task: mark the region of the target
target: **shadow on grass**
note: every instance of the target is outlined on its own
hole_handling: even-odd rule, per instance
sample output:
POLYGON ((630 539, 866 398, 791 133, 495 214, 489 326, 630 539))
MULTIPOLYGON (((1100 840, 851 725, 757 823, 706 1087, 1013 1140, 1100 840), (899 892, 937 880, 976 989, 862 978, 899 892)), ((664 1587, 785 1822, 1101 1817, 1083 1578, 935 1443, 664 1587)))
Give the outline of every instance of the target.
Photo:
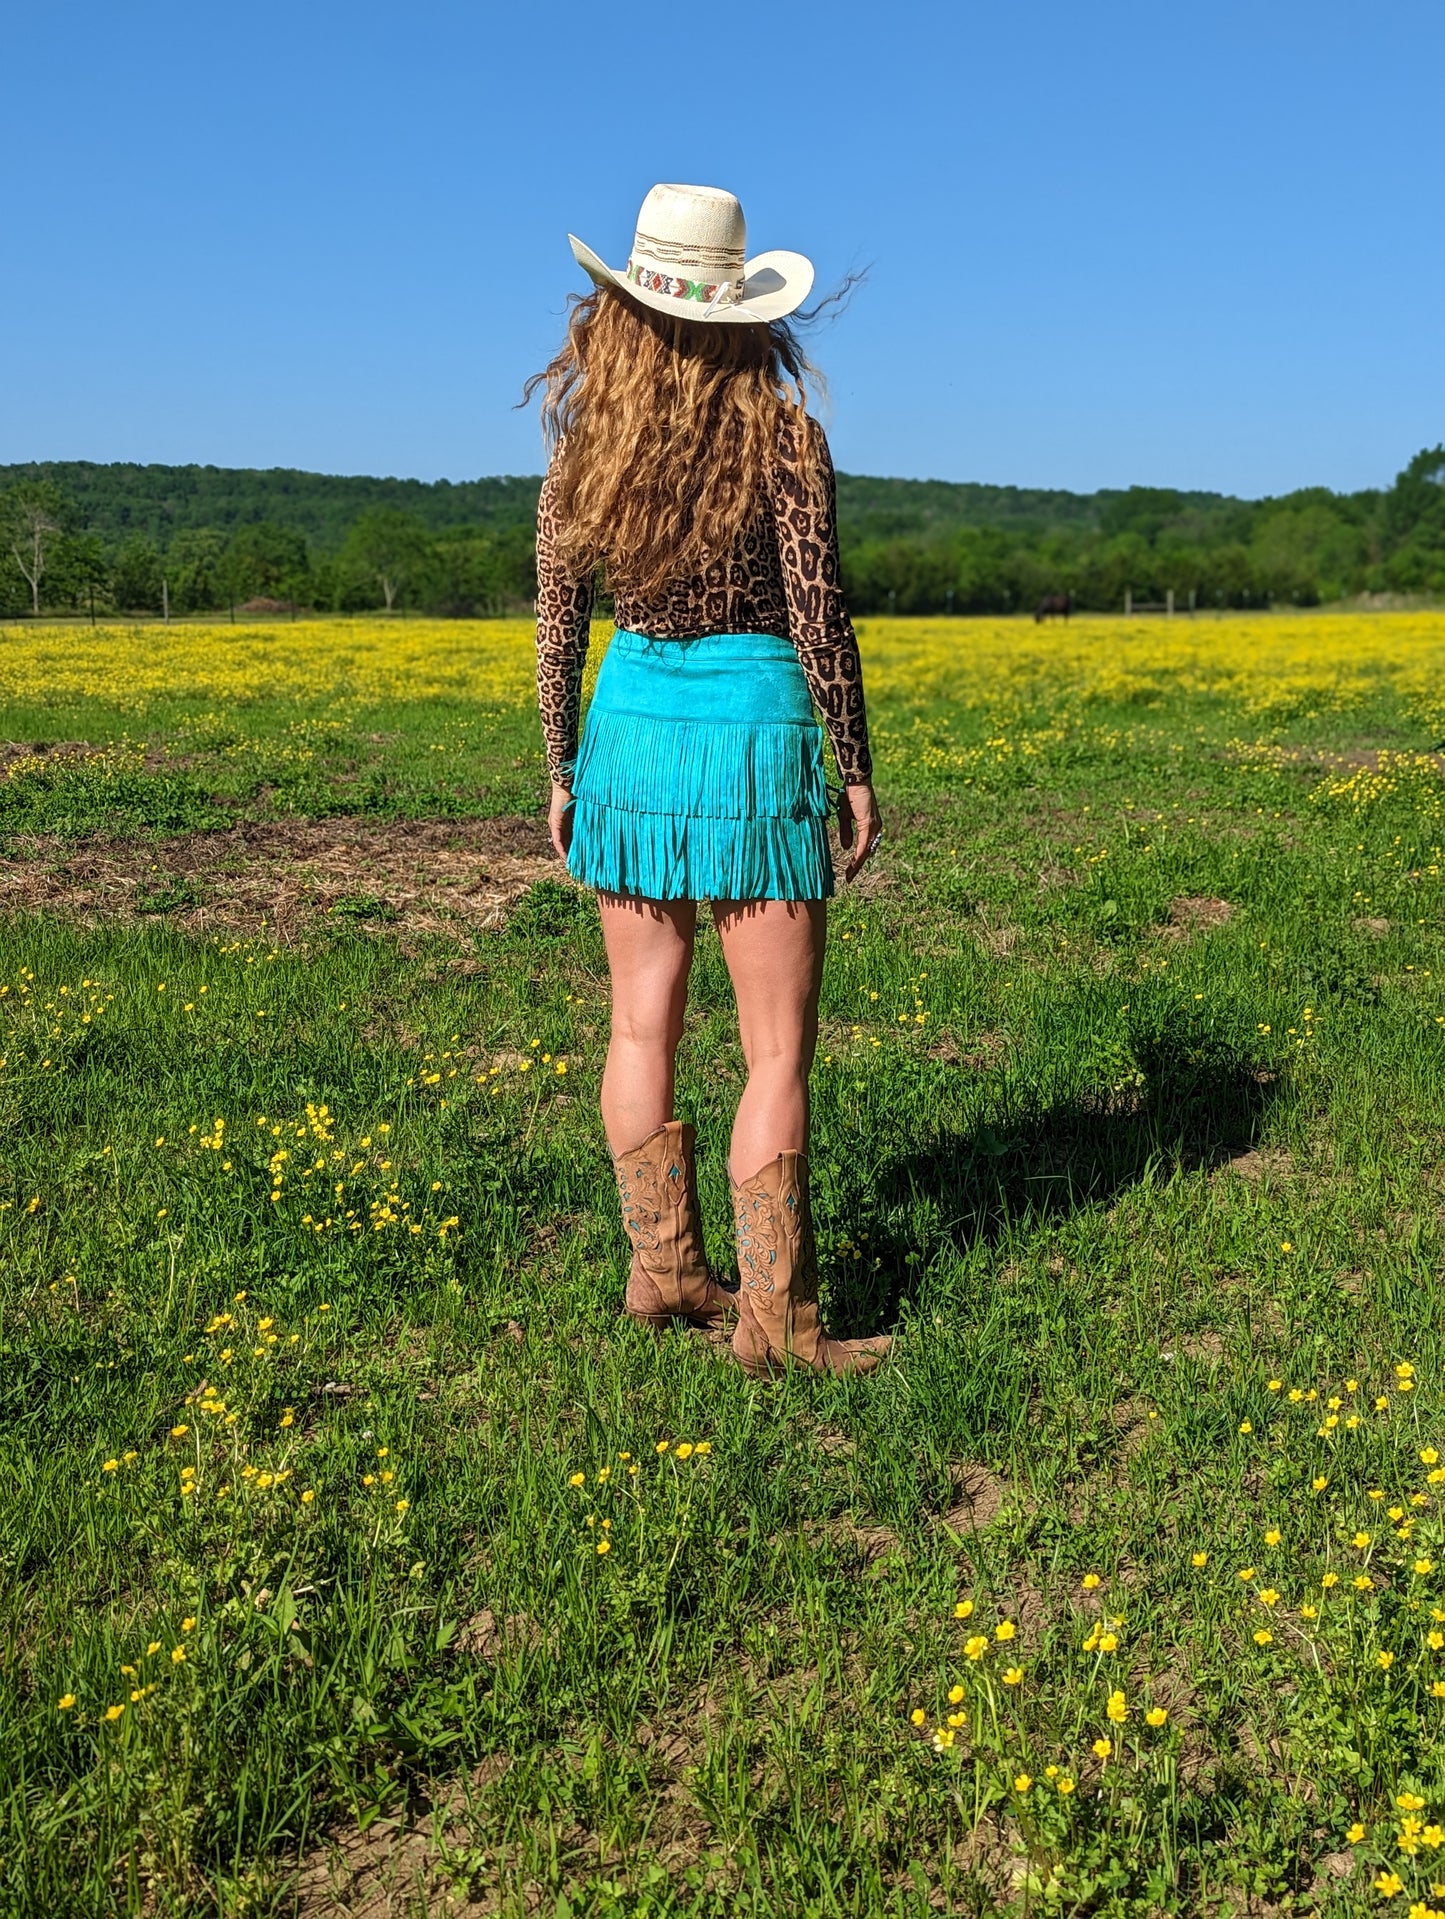
POLYGON ((997 1242, 1007 1231, 1113 1201, 1123 1191, 1148 1179, 1217 1166, 1254 1144, 1266 1114, 1282 1090, 1277 1076, 1230 1042, 1166 1031, 1133 1041, 1142 1084, 1109 1092, 1082 1090, 1052 1103, 1020 1107, 1007 1119, 982 1122, 966 1132, 945 1132, 884 1162, 859 1213, 859 1226, 879 1264, 875 1275, 842 1269, 834 1283, 840 1318, 850 1330, 893 1322, 930 1257, 997 1242))

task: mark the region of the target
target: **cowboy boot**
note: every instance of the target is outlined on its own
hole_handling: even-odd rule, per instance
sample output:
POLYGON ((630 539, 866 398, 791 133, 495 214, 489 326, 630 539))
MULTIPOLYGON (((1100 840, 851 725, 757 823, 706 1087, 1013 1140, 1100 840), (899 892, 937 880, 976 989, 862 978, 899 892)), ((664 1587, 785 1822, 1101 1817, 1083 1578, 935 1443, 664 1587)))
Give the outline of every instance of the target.
POLYGON ((888 1336, 846 1341, 835 1339, 822 1326, 818 1306, 818 1271, 811 1215, 806 1155, 788 1150, 741 1184, 730 1179, 735 1215, 740 1280, 739 1321, 732 1342, 733 1354, 748 1373, 760 1377, 781 1369, 790 1361, 816 1371, 837 1374, 872 1371, 892 1343, 888 1336))
POLYGON ((672 1120, 614 1161, 624 1224, 634 1252, 625 1295, 625 1312, 658 1332, 677 1319, 701 1327, 711 1327, 735 1309, 733 1299, 712 1279, 704 1253, 695 1177, 694 1128, 672 1120))

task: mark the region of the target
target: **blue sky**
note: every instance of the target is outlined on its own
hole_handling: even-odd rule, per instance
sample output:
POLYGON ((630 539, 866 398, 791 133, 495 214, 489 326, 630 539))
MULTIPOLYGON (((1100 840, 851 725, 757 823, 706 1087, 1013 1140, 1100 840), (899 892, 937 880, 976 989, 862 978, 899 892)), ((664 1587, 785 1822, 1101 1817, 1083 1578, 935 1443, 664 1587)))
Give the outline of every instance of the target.
POLYGON ((536 420, 512 411, 523 377, 550 356, 577 273, 564 242, 569 228, 621 265, 641 195, 658 178, 731 186, 744 201, 752 245, 810 252, 824 285, 865 264, 871 277, 845 316, 813 342, 831 382, 830 429, 838 465, 853 471, 1085 488, 1142 482, 1260 494, 1318 482, 1340 488, 1385 483, 1419 446, 1445 438, 1445 205, 1438 90, 1445 63, 1445 11, 1436 0, 1058 4, 733 0, 729 7, 474 0, 249 0, 246 6, 54 0, 10 13, 6 26, 7 269, 0 296, 0 459, 129 459, 457 477, 538 469, 536 420))

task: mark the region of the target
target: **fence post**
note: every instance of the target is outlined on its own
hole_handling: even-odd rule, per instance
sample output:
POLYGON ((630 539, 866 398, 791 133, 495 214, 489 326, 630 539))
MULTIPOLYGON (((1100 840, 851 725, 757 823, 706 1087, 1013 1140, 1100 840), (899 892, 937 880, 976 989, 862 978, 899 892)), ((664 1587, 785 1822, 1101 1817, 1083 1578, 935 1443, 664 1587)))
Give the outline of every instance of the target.
POLYGON ((1132 590, 1126 587, 1124 598, 1124 615, 1127 619, 1132 616, 1132 590))
POLYGON ((1169 617, 1173 618, 1175 610, 1175 595, 1174 590, 1171 586, 1166 593, 1166 612, 1169 617))
POLYGON ((163 574, 163 617, 164 623, 169 624, 170 617, 169 604, 168 580, 163 574))

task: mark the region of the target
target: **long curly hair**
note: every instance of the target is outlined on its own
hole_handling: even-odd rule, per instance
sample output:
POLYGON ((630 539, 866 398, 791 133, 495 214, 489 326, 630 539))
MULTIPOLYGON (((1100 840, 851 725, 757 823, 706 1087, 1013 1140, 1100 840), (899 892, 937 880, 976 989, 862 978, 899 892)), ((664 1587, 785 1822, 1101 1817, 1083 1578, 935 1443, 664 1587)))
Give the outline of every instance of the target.
POLYGON ((818 438, 807 416, 807 385, 821 391, 822 380, 786 323, 705 323, 655 312, 614 289, 598 289, 574 300, 564 343, 549 365, 526 384, 524 405, 542 388, 542 424, 553 462, 558 541, 563 557, 581 573, 602 569, 612 590, 650 597, 728 554, 758 509, 784 426, 793 426, 804 468, 817 457, 818 438))

